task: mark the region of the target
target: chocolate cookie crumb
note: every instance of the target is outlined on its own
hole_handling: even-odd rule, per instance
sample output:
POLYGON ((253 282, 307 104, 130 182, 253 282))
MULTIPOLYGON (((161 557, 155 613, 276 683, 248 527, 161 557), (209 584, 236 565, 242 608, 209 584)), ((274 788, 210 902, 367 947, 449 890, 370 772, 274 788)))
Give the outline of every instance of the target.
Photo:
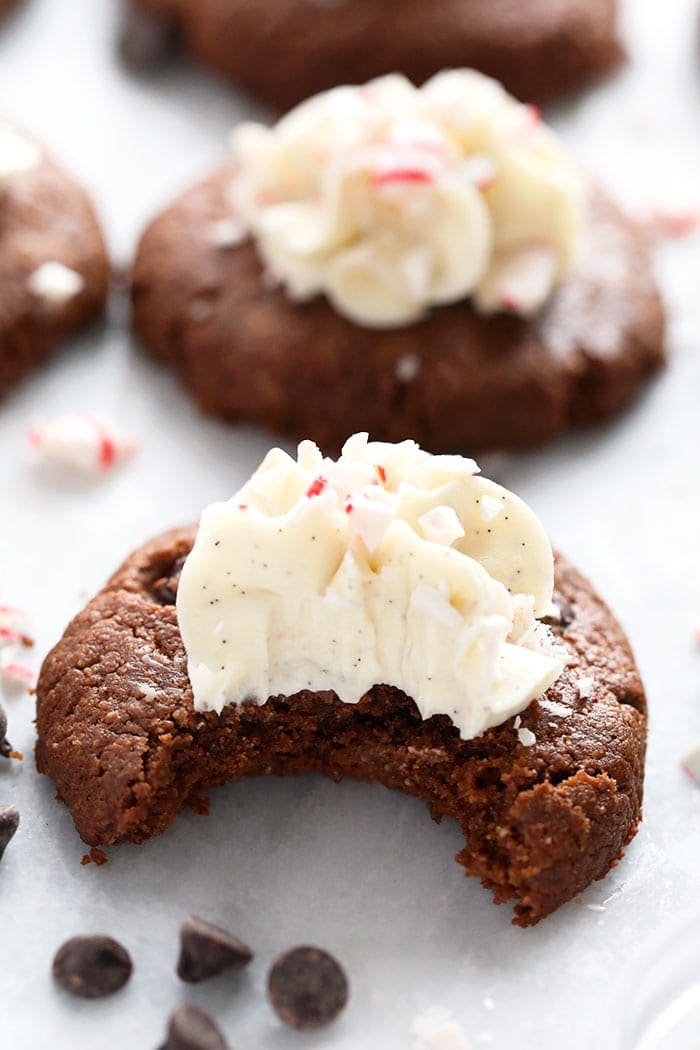
POLYGON ((197 983, 219 974, 226 970, 238 970, 246 966, 253 958, 253 954, 249 947, 223 929, 194 916, 190 916, 182 925, 180 931, 181 949, 177 967, 177 974, 184 982, 197 983))
POLYGON ((158 1050, 229 1050, 229 1045, 212 1019, 203 1011, 197 1007, 187 1004, 174 1011, 170 1018, 166 1041, 158 1050))
POLYGON ((16 832, 20 821, 20 816, 18 808, 12 804, 8 806, 0 807, 0 859, 1 861, 6 848, 16 832))
POLYGON ((177 51, 178 35, 172 21, 162 14, 147 10, 137 8, 131 0, 125 0, 121 5, 121 16, 118 43, 119 56, 123 64, 132 71, 141 74, 154 72, 165 64, 177 51))
POLYGON ((108 858, 104 851, 94 846, 92 849, 81 858, 81 866, 85 866, 90 864, 94 864, 99 867, 107 864, 108 858))
POLYGON ((56 954, 53 964, 53 978, 67 991, 76 996, 89 999, 105 997, 114 993, 125 985, 132 973, 132 961, 127 951, 114 939, 101 935, 76 936, 63 944, 56 954))
POLYGON ((293 949, 279 958, 270 971, 268 982, 268 993, 274 1009, 283 1022, 297 1029, 308 1030, 324 1027, 336 1019, 347 1003, 349 988, 346 975, 336 960, 328 953, 318 948, 305 946, 293 949))

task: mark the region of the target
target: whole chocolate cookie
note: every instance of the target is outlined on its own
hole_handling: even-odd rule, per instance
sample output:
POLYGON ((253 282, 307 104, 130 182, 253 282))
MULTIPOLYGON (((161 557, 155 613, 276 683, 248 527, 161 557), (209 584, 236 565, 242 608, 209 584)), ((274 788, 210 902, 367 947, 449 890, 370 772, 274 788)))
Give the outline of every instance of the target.
POLYGON ((252 0, 135 0, 135 6, 162 17, 165 25, 177 28, 185 45, 196 58, 274 106, 284 110, 307 96, 339 84, 360 82, 397 70, 419 83, 442 68, 472 66, 501 80, 515 96, 541 102, 577 89, 611 71, 624 56, 616 31, 617 0, 446 0, 436 5, 414 0, 269 0, 262 5, 252 0))
POLYGON ((561 612, 553 626, 569 652, 569 664, 557 682, 521 715, 466 742, 444 714, 422 720, 413 699, 393 688, 377 685, 356 704, 342 704, 332 692, 275 696, 262 705, 227 706, 221 714, 196 712, 174 605, 181 566, 194 541, 194 528, 168 532, 135 552, 72 623, 43 665, 37 692, 37 768, 52 777, 84 840, 90 844, 139 843, 164 830, 180 810, 212 786, 262 773, 293 774, 315 771, 380 783, 426 800, 434 817, 451 816, 460 822, 467 843, 456 859, 502 902, 516 898, 516 923, 530 926, 609 871, 636 830, 641 814, 646 725, 644 691, 625 635, 591 585, 561 557, 556 562, 555 600, 561 612))
POLYGON ((35 141, 0 122, 0 316, 0 396, 27 373, 41 364, 68 334, 104 310, 108 288, 109 264, 104 240, 92 203, 83 189, 35 141))
POLYGON ((382 440, 396 441, 411 437, 433 451, 473 451, 533 447, 550 441, 568 426, 596 423, 618 414, 632 402, 644 382, 664 364, 664 315, 645 239, 604 194, 591 189, 589 216, 579 261, 541 314, 532 320, 503 315, 484 317, 466 302, 438 307, 423 321, 404 328, 377 332, 346 321, 322 297, 303 305, 292 303, 283 290, 268 287, 254 245, 227 246, 216 238, 232 209, 226 194, 235 170, 230 165, 188 191, 152 223, 141 239, 133 274, 133 327, 144 346, 178 373, 204 412, 231 420, 249 420, 294 438, 309 436, 324 448, 337 449, 347 434, 361 427, 382 440))

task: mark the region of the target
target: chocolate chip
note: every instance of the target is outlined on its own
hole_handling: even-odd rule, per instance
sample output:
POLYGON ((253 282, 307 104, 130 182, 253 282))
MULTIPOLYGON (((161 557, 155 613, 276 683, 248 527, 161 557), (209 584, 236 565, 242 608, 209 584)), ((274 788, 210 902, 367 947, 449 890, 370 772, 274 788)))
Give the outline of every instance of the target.
POLYGON ((0 704, 0 756, 5 757, 10 757, 12 752, 12 746, 6 738, 7 726, 7 717, 4 708, 0 704))
POLYGON ((197 983, 217 975, 226 970, 239 970, 250 962, 253 956, 250 948, 223 929, 191 915, 182 925, 180 931, 181 949, 177 967, 177 974, 184 982, 197 983))
POLYGON ((212 1019, 203 1011, 197 1007, 190 1005, 185 1005, 173 1013, 170 1018, 166 1041, 158 1050, 229 1050, 229 1045, 212 1019))
POLYGON ((344 971, 332 956, 319 948, 302 946, 294 949, 279 958, 270 971, 268 982, 268 992, 273 1006, 279 1017, 287 1024, 298 1029, 316 1029, 331 1023, 345 1007, 349 992, 348 982, 344 971))
POLYGON ((112 994, 122 988, 131 975, 133 967, 129 954, 119 943, 110 937, 100 935, 76 936, 68 941, 57 951, 53 964, 53 974, 56 981, 69 992, 77 996, 90 999, 103 997, 112 994))
POLYGON ((169 574, 158 579, 153 583, 151 589, 154 597, 164 605, 174 605, 177 598, 177 593, 180 576, 186 557, 179 558, 173 563, 169 574))
POLYGON ((11 806, 0 807, 0 860, 2 860, 3 855, 7 846, 13 837, 19 825, 20 819, 20 815, 16 806, 10 805, 11 806))
POLYGON ((121 9, 121 21, 118 40, 118 49, 121 60, 132 71, 143 74, 155 71, 166 63, 176 53, 178 44, 178 35, 174 24, 167 18, 154 12, 148 11, 136 6, 132 0, 122 0, 121 9))

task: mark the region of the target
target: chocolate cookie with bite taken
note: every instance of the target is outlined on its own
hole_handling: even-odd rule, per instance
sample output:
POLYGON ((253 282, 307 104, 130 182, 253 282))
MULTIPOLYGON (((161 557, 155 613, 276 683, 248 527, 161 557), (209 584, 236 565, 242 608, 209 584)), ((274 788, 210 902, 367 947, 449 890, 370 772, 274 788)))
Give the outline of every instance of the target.
POLYGON ((584 177, 531 107, 513 102, 496 83, 468 70, 440 75, 419 90, 394 76, 358 89, 339 89, 305 103, 272 129, 245 124, 234 132, 234 160, 178 199, 149 226, 140 243, 133 272, 133 326, 148 350, 175 370, 205 412, 228 419, 252 421, 295 438, 305 435, 334 450, 358 424, 387 441, 414 437, 432 449, 465 451, 524 448, 548 443, 569 426, 599 423, 625 410, 664 361, 664 314, 644 236, 605 194, 584 177))
POLYGON ((104 238, 93 206, 85 191, 55 162, 35 140, 10 125, 0 122, 0 282, 3 292, 0 304, 0 395, 41 364, 68 335, 103 311, 107 297, 109 266, 104 238))
MULTIPOLYGON (((135 21, 134 34, 151 42, 147 53, 153 54, 154 18, 160 23, 160 45, 155 55, 160 59, 169 36, 177 31, 188 51, 203 63, 282 111, 312 94, 343 83, 358 83, 397 70, 418 84, 443 68, 471 66, 503 81, 517 97, 543 102, 579 89, 611 72, 624 56, 617 32, 617 0, 445 0, 437 5, 410 0, 308 0, 269 0, 262 6, 253 0, 122 0, 135 21)), ((126 51, 142 56, 143 45, 126 51)))
POLYGON ((515 899, 516 924, 534 924, 608 871, 635 833, 641 814, 646 728, 645 695, 629 645, 619 625, 588 582, 560 555, 555 562, 539 521, 516 496, 474 474, 474 464, 455 457, 428 457, 413 445, 366 444, 360 434, 346 444, 341 461, 324 460, 309 442, 300 446, 298 462, 275 449, 233 500, 206 509, 200 527, 169 531, 132 554, 95 599, 77 616, 43 666, 37 693, 37 767, 53 779, 84 840, 92 845, 143 841, 167 828, 180 810, 213 786, 264 773, 287 775, 312 772, 373 782, 425 799, 435 819, 448 815, 460 822, 466 843, 457 860, 502 902, 515 899))

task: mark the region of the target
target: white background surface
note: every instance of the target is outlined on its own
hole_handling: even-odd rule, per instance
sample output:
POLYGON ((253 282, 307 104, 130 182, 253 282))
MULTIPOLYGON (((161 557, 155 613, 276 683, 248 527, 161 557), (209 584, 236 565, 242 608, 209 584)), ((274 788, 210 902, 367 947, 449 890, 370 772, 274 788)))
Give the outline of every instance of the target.
MULTIPOLYGON (((658 259, 672 318, 672 366, 637 407, 615 426, 563 442, 553 450, 508 460, 500 476, 536 507, 554 540, 591 576, 629 630, 648 688, 652 714, 644 826, 621 865, 605 880, 534 929, 521 931, 451 859, 461 844, 455 824, 434 825, 422 804, 374 787, 312 779, 263 779, 214 791, 208 820, 185 812, 167 834, 141 847, 112 848, 107 867, 79 866, 84 848, 48 783, 33 769, 32 703, 26 698, 7 701, 11 739, 27 758, 0 769, 0 802, 20 805, 23 824, 0 869, 0 1045, 8 1050, 155 1049, 171 1008, 188 997, 214 1012, 235 1048, 409 1048, 413 1016, 438 1003, 454 1009, 477 1049, 617 1047, 605 1037, 609 1017, 624 1013, 617 983, 639 962, 646 937, 696 901, 700 861, 700 794, 682 774, 678 759, 700 735, 700 656, 690 632, 700 620, 699 529, 700 237, 667 246, 658 259), (352 976, 351 1005, 334 1029, 310 1038, 282 1029, 264 1000, 265 971, 275 954, 298 942, 320 943, 336 953, 352 976), (131 950, 137 969, 125 992, 108 1001, 84 1004, 67 998, 50 983, 50 960, 63 939, 80 931, 110 931, 131 950), (247 974, 187 990, 174 976, 178 923, 191 911, 221 923, 250 941, 258 956, 247 974)), ((0 407, 0 600, 24 606, 34 613, 37 663, 70 618, 133 546, 167 526, 191 520, 208 501, 230 495, 271 443, 267 435, 202 420, 168 375, 146 362, 130 344, 118 306, 111 324, 78 341, 0 407), (114 478, 90 485, 52 477, 34 465, 24 437, 30 420, 73 408, 110 412, 142 441, 142 456, 114 478)), ((95 193, 117 262, 128 260, 138 231, 150 214, 222 155, 228 128, 245 110, 227 87, 184 65, 152 82, 137 82, 118 68, 112 51, 114 4, 109 0, 34 0, 0 32, 0 111, 37 132, 95 193)), ((700 193, 700 67, 695 0, 628 0, 625 26, 634 61, 609 85, 552 118, 584 161, 627 199, 644 200, 677 182, 700 193)))

